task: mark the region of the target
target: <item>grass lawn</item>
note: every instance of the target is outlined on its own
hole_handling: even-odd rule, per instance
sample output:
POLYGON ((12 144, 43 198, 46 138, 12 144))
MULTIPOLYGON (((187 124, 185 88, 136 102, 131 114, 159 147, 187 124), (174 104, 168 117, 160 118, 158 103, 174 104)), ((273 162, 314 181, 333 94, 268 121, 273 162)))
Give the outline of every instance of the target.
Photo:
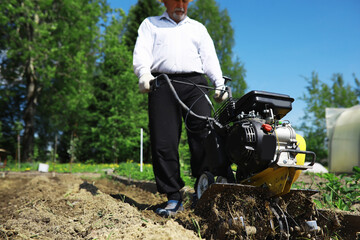
MULTIPOLYGON (((145 180, 156 181, 153 173, 152 164, 143 164, 141 172, 140 163, 135 163, 131 161, 115 164, 95 164, 75 163, 71 164, 67 163, 62 164, 60 163, 45 163, 49 165, 49 172, 68 173, 80 173, 84 172, 99 173, 105 173, 105 170, 110 169, 114 170, 114 174, 138 180, 145 180)), ((38 171, 40 162, 34 162, 32 163, 21 163, 20 169, 17 163, 8 163, 4 169, 0 169, 0 173, 2 171, 24 172, 27 171, 38 171)), ((190 171, 190 167, 185 164, 181 164, 181 174, 184 181, 185 185, 193 187, 196 180, 189 175, 190 171)))

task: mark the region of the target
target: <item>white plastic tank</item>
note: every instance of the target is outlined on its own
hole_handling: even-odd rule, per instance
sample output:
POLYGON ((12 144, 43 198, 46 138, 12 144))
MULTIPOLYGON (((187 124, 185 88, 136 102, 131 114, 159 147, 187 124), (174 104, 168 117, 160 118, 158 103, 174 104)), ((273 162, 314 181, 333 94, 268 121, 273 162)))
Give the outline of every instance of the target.
POLYGON ((360 166, 360 104, 350 108, 326 108, 326 115, 327 133, 329 141, 329 172, 336 172, 340 173, 351 172, 354 166, 360 166))

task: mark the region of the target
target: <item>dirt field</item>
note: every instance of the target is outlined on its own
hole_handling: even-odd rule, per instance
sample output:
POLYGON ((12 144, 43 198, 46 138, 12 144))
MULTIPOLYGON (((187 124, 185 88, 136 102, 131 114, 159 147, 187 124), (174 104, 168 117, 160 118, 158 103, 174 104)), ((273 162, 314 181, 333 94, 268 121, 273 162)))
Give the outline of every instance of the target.
MULTIPOLYGON (((199 239, 199 234, 206 239, 276 239, 280 236, 270 232, 271 226, 265 227, 273 221, 267 217, 272 213, 253 210, 250 216, 243 209, 258 209, 265 202, 260 202, 250 195, 242 197, 248 205, 230 204, 234 202, 245 202, 230 193, 217 196, 195 212, 191 206, 191 201, 186 197, 185 206, 186 210, 174 219, 166 219, 158 217, 153 211, 166 201, 164 196, 154 193, 154 186, 150 184, 137 187, 133 184, 126 184, 105 178, 100 178, 95 174, 80 175, 68 174, 38 174, 24 173, 22 174, 9 174, 4 178, 0 178, 0 239, 152 239, 199 239), (247 224, 246 229, 239 224, 239 216, 245 216, 253 224, 247 224)), ((337 215, 330 215, 328 219, 328 230, 335 232, 341 219, 337 219, 337 215)), ((297 236, 309 236, 304 232, 298 230, 297 236)), ((331 235, 323 234, 329 240, 331 235)), ((325 239, 321 238, 310 237, 314 239, 325 239)), ((287 199, 288 205, 291 200, 287 199)))

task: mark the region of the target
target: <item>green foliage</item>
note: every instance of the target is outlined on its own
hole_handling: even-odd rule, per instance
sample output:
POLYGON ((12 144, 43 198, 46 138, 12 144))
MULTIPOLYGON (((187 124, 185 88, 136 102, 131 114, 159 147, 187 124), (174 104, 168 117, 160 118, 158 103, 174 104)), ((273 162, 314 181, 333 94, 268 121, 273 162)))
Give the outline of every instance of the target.
POLYGON ((351 211, 355 210, 350 207, 356 203, 360 203, 360 167, 354 167, 353 171, 353 175, 348 175, 342 174, 338 176, 332 173, 318 174, 319 177, 324 178, 328 182, 321 182, 318 186, 321 192, 322 199, 316 202, 320 207, 335 208, 346 211, 351 211))
MULTIPOLYGON (((85 164, 75 163, 71 164, 67 163, 66 164, 62 164, 51 162, 45 162, 45 161, 41 163, 44 163, 49 165, 49 172, 66 173, 81 173, 85 172, 90 173, 104 173, 106 169, 113 169, 118 167, 120 165, 114 164, 85 164)), ((31 171, 38 171, 39 165, 41 162, 23 163, 22 163, 20 168, 19 169, 18 164, 12 161, 8 161, 7 165, 5 169, 1 169, 0 171, 22 172, 31 171)))
POLYGON ((344 108, 351 107, 359 103, 359 94, 360 84, 358 79, 354 76, 355 84, 355 88, 348 84, 345 84, 341 74, 334 74, 331 80, 333 85, 328 85, 320 81, 317 73, 313 72, 310 80, 306 78, 308 85, 306 88, 307 92, 301 98, 307 105, 301 126, 296 128, 303 130, 304 136, 307 142, 307 150, 314 151, 316 154, 318 159, 322 159, 327 158, 328 154, 327 150, 327 146, 325 146, 326 132, 325 109, 330 107, 335 108, 344 108))
MULTIPOLYGON (((130 160, 117 164, 108 164, 110 163, 100 164, 90 163, 91 161, 87 163, 72 163, 74 164, 67 163, 61 164, 54 162, 46 161, 48 162, 42 162, 49 165, 49 172, 66 173, 86 173, 84 172, 93 173, 104 173, 105 170, 112 169, 114 170, 114 174, 132 179, 138 180, 142 180, 155 181, 152 165, 144 163, 142 173, 140 170, 140 164, 130 160)), ((8 161, 6 168, 0 170, 1 171, 23 172, 30 171, 38 171, 39 166, 40 162, 26 163, 21 164, 20 169, 16 162, 8 161)), ((189 175, 189 171, 190 167, 188 164, 181 164, 181 175, 184 181, 186 186, 194 187, 195 180, 189 175)))
POLYGON ((114 168, 117 166, 114 164, 85 164, 77 163, 69 164, 71 163, 61 164, 54 164, 49 162, 49 170, 50 172, 69 173, 67 172, 76 173, 89 173, 87 172, 94 173, 104 173, 106 169, 114 168))
MULTIPOLYGON (((179 154, 180 164, 185 166, 190 164, 190 160, 191 156, 189 147, 188 142, 187 134, 186 131, 185 124, 182 125, 182 131, 179 146, 179 154)), ((191 170, 189 169, 188 169, 189 171, 191 170)))
MULTIPOLYGON (((139 163, 135 163, 131 161, 127 161, 127 162, 120 163, 116 169, 115 167, 115 174, 133 179, 140 180, 146 180, 155 181, 155 178, 153 173, 153 169, 151 164, 143 164, 143 172, 140 171, 140 165, 139 163)), ((187 170, 191 167, 187 164, 182 164, 181 167, 181 174, 182 178, 184 181, 186 186, 194 187, 195 179, 192 178, 187 170)))
POLYGON ((319 208, 328 208, 332 209, 335 208, 346 211, 355 211, 352 207, 355 204, 360 204, 360 167, 354 166, 352 174, 344 174, 336 175, 332 173, 323 173, 309 174, 311 175, 319 177, 321 181, 313 181, 312 183, 296 182, 292 185, 292 189, 317 189, 320 191, 319 198, 313 199, 316 204, 319 208))
POLYGON ((32 162, 34 163, 28 163, 30 162, 22 163, 19 168, 19 166, 17 162, 13 161, 13 159, 10 160, 12 161, 8 161, 5 168, 1 169, 0 170, 1 171, 8 172, 6 171, 19 172, 30 171, 37 170, 38 168, 38 163, 32 162))
MULTIPOLYGON (((23 148, 25 159, 33 155, 34 141, 35 132, 42 134, 40 140, 49 141, 49 137, 57 131, 70 131, 75 132, 80 120, 86 118, 81 114, 90 97, 88 89, 88 77, 92 74, 96 59, 96 38, 100 30, 96 24, 107 8, 103 0, 85 2, 80 0, 74 1, 33 1, 29 0, 21 1, 10 0, 0 2, 1 15, 0 22, 1 36, 0 41, 1 53, 6 52, 2 56, 1 76, 9 91, 16 92, 19 86, 26 86, 25 90, 21 92, 22 99, 14 109, 25 109, 21 113, 24 120, 23 148)), ((40 144, 45 148, 48 144, 40 144)))
POLYGON ((201 234, 201 228, 197 220, 193 218, 191 218, 193 224, 197 233, 199 238, 202 239, 201 234))
POLYGON ((94 96, 93 76, 96 71, 96 64, 100 51, 100 28, 98 25, 99 18, 103 17, 109 9, 107 5, 102 1, 86 2, 79 1, 75 2, 63 3, 64 5, 60 12, 66 16, 63 20, 59 22, 58 30, 61 30, 62 42, 64 45, 63 51, 59 57, 58 65, 60 66, 56 72, 51 88, 44 89, 44 97, 40 99, 40 106, 39 113, 42 121, 39 125, 45 128, 39 133, 44 133, 40 136, 48 142, 53 142, 56 134, 60 137, 59 156, 64 160, 70 159, 68 152, 71 146, 72 139, 77 142, 75 151, 73 156, 82 161, 84 155, 89 152, 85 147, 89 145, 87 132, 89 128, 87 121, 92 118, 92 113, 88 111, 90 105, 95 101, 94 96))
POLYGON ((155 179, 153 172, 153 169, 151 164, 143 164, 143 170, 141 173, 140 169, 140 165, 139 163, 135 163, 131 161, 127 161, 129 162, 124 162, 119 164, 117 168, 115 170, 115 174, 133 179, 140 180, 145 180, 154 181, 155 179))
MULTIPOLYGON (((17 134, 16 127, 14 123, 22 121, 21 108, 21 103, 24 102, 24 92, 25 90, 23 85, 16 83, 9 85, 1 81, 0 94, 0 122, 1 126, 0 143, 0 148, 3 148, 12 153, 16 152, 16 146, 17 134)), ((1 69, 4 67, 0 66, 0 77, 2 72, 1 69)), ((4 63, 2 59, 0 59, 0 63, 3 63, 4 63)))
POLYGON ((234 31, 231 25, 231 19, 226 9, 220 11, 219 7, 215 0, 197 0, 188 7, 188 16, 204 24, 213 40, 223 73, 223 75, 232 78, 232 82, 227 84, 232 87, 233 95, 235 97, 239 97, 243 95, 245 90, 247 87, 245 80, 245 70, 243 65, 238 58, 234 58, 232 49, 234 45, 234 31))
POLYGON ((132 53, 125 44, 119 41, 119 36, 124 26, 125 20, 125 16, 123 12, 119 10, 120 16, 112 18, 110 23, 105 29, 104 39, 102 45, 102 50, 103 54, 102 61, 99 65, 99 74, 94 80, 94 94, 96 99, 89 109, 92 115, 89 124, 92 127, 87 131, 87 136, 92 136, 89 140, 89 152, 92 152, 92 156, 87 156, 102 161, 109 162, 113 160, 116 162, 123 161, 137 157, 139 152, 140 138, 140 128, 145 129, 144 138, 145 151, 149 145, 147 129, 147 96, 143 95, 138 92, 137 79, 132 69, 132 53), (96 148, 96 153, 90 150, 96 148))

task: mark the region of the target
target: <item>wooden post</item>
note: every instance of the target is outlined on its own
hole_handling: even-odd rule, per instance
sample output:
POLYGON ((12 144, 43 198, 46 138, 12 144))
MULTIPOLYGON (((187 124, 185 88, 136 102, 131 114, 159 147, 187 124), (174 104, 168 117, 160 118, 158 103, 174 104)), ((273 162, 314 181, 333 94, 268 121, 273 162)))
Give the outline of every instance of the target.
POLYGON ((140 136, 140 172, 143 172, 143 130, 141 127, 140 136))
POLYGON ((17 145, 18 150, 17 152, 18 154, 17 153, 18 161, 18 167, 20 170, 21 166, 21 162, 20 158, 21 160, 20 153, 20 134, 18 134, 17 139, 18 145, 17 143, 18 147, 17 145))

